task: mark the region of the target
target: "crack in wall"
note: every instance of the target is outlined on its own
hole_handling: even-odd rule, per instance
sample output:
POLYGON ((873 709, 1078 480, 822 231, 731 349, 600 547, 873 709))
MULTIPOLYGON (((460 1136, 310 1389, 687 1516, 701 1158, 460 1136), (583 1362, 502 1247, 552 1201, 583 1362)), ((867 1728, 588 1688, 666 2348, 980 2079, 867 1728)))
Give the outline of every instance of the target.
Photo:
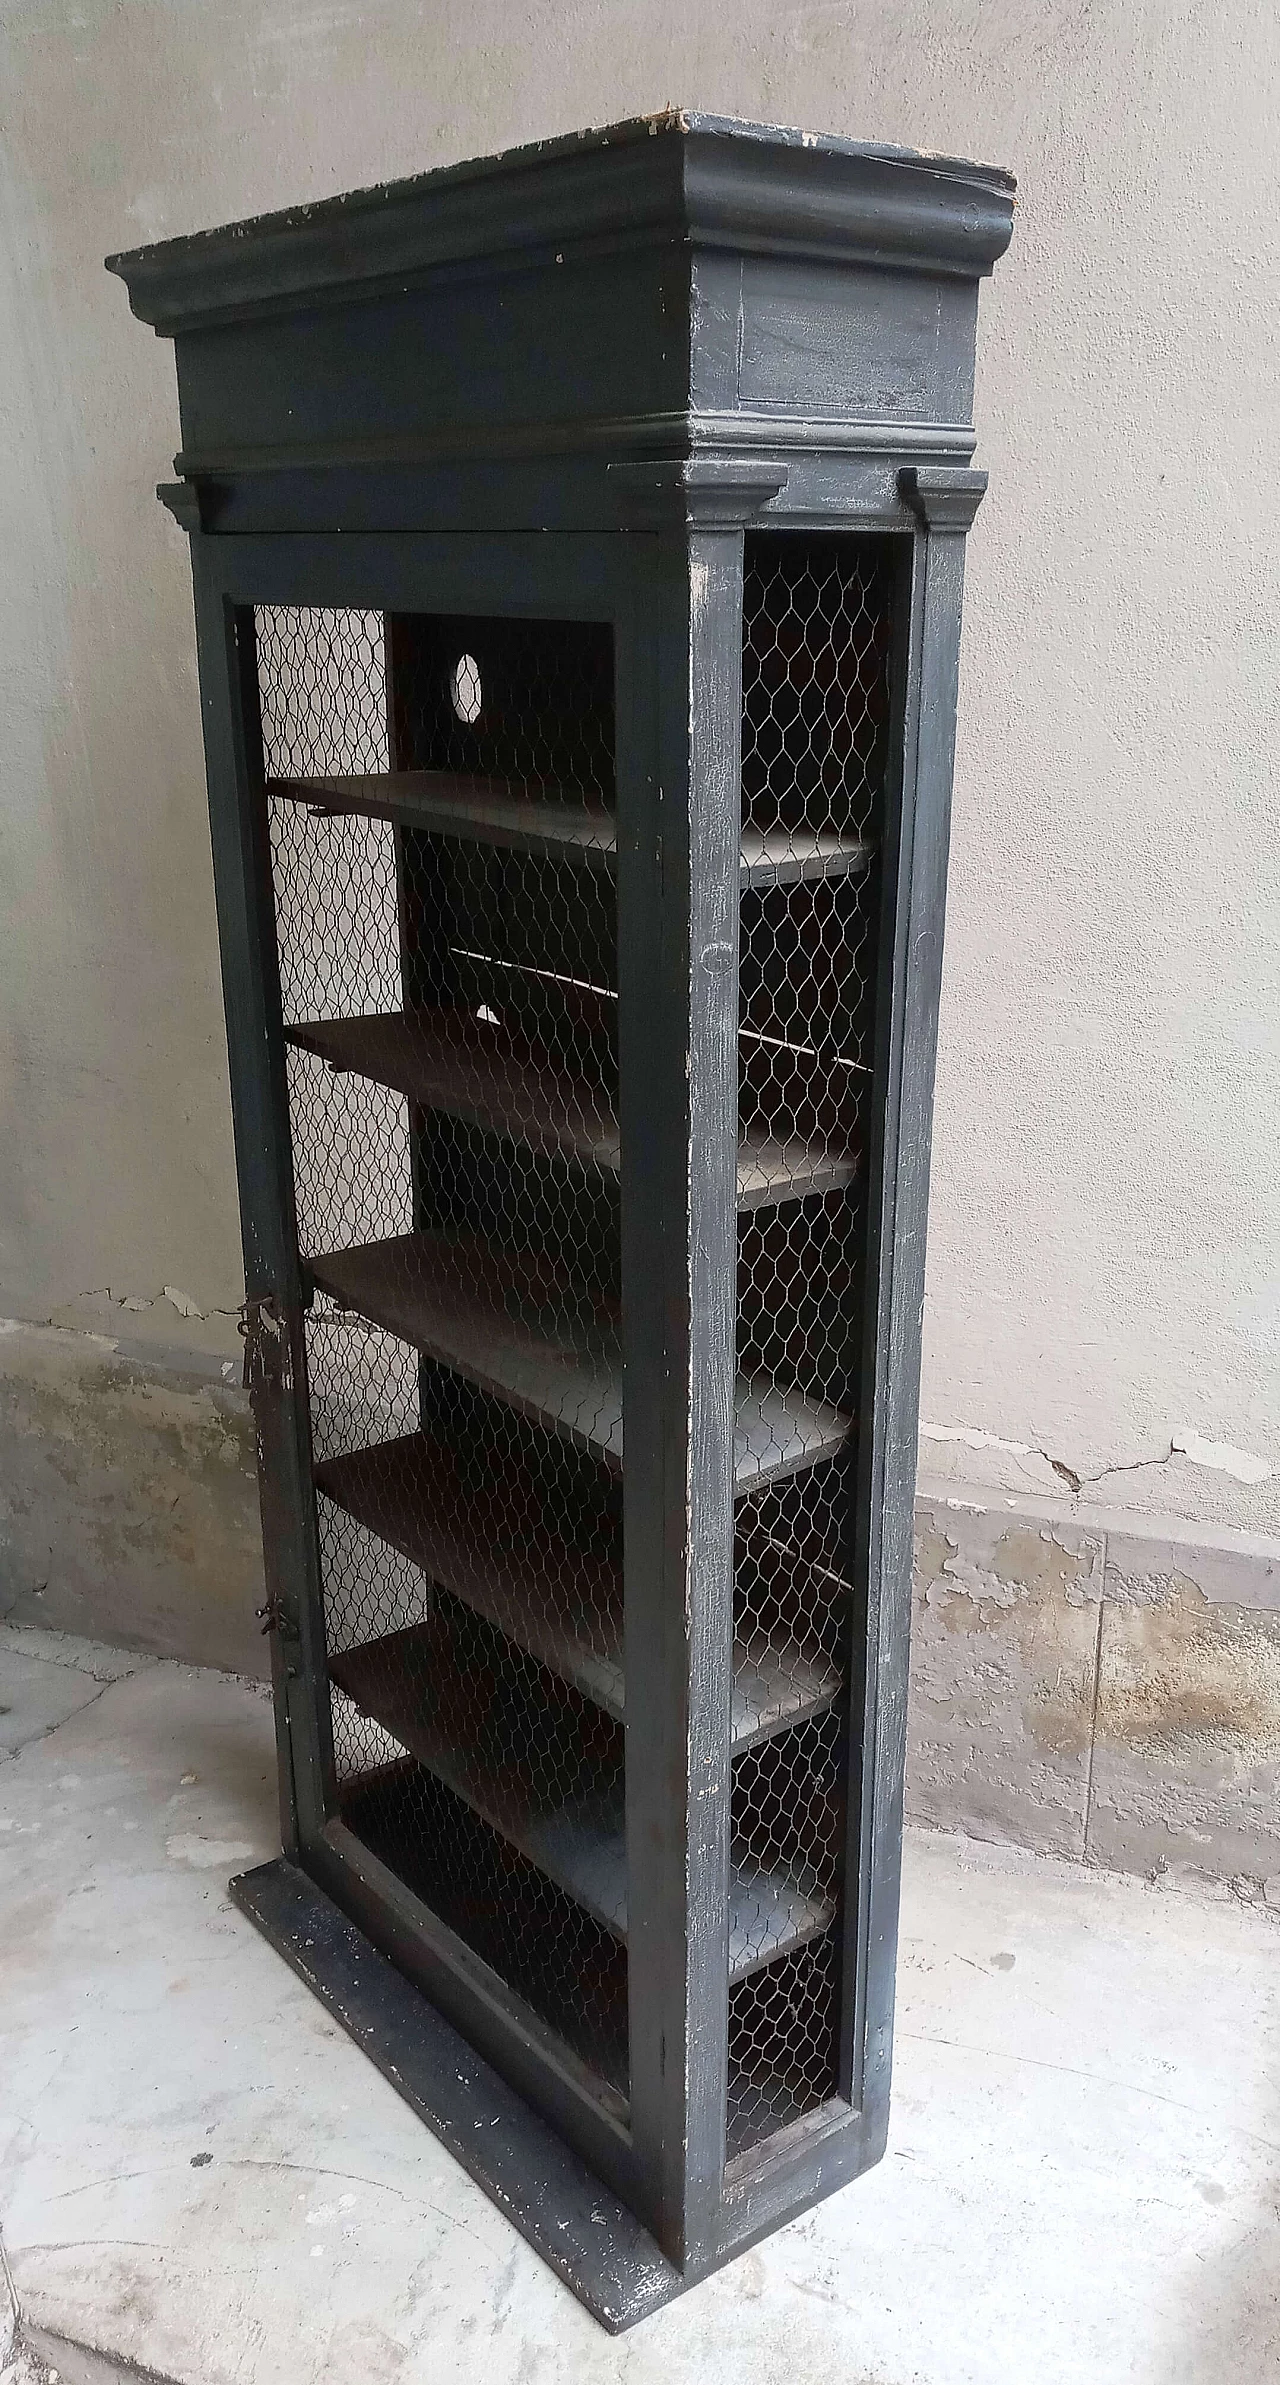
MULTIPOLYGON (((83 1301, 103 1300, 129 1314, 149 1314, 166 1301, 183 1319, 237 1318, 242 1312, 242 1303, 224 1306, 215 1304, 202 1307, 180 1287, 166 1285, 153 1294, 117 1293, 108 1285, 98 1285, 81 1289, 68 1295, 59 1305, 59 1311, 31 1322, 37 1327, 59 1330, 58 1316, 83 1301)), ((22 1320, 3 1320, 4 1324, 22 1320)))
POLYGON ((1010 1439, 976 1428, 960 1426, 943 1426, 921 1423, 919 1432, 922 1439, 955 1442, 977 1450, 989 1449, 1020 1458, 1040 1458, 1076 1495, 1085 1487, 1092 1487, 1115 1474, 1134 1472, 1167 1464, 1178 1451, 1179 1443, 1172 1437, 1167 1452, 1124 1463, 1110 1463, 1092 1474, 1086 1474, 1042 1446, 1010 1439))
POLYGON ((1168 1451, 1162 1455, 1142 1458, 1130 1462, 1109 1464, 1093 1474, 1081 1474, 1063 1461, 1042 1450, 1037 1452, 1066 1483, 1076 1495, 1085 1487, 1092 1488, 1116 1475, 1133 1473, 1167 1465, 1177 1452, 1177 1444, 1171 1439, 1168 1451))
POLYGON ((1004 1455, 1041 1460, 1065 1484, 1073 1496, 1111 1481, 1112 1477, 1163 1468, 1180 1456, 1194 1465, 1225 1473, 1243 1484, 1256 1485, 1271 1478, 1275 1471, 1266 1459, 1226 1443, 1210 1442, 1187 1427, 1170 1436, 1167 1450, 1130 1461, 1111 1462, 1088 1474, 1041 1445, 1024 1443, 975 1428, 921 1423, 918 1434, 925 1440, 954 1442, 978 1450, 989 1449, 1004 1455))

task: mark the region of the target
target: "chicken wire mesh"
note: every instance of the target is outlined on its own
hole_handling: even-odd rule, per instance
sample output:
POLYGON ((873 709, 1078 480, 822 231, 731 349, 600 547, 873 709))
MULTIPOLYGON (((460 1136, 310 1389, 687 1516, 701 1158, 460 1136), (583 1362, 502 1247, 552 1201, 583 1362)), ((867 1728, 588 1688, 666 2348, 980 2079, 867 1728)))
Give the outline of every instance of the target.
MULTIPOLYGON (((560 2035, 602 2097, 622 2109, 628 2092, 621 1476, 622 1401, 611 631, 597 624, 259 608, 255 620, 300 1249, 311 1291, 305 1342, 338 1795, 348 1825, 560 2035)), ((850 1654, 850 1441, 859 1365, 865 1104, 870 1078, 876 857, 888 722, 890 563, 874 540, 749 536, 744 586, 737 1408, 729 1965, 729 2152, 744 2155, 834 2092, 850 1654)))
POLYGON ((837 2092, 839 1948, 848 1785, 848 1699, 855 1600, 852 1570, 853 1439, 860 1371, 866 1199, 864 1149, 872 1065, 878 868, 889 725, 893 574, 890 548, 870 537, 749 534, 744 557, 742 788, 744 852, 755 834, 773 861, 744 888, 739 922, 739 1132, 769 1150, 769 1196, 740 1216, 737 1252, 738 1369, 765 1404, 823 1420, 815 1461, 739 1498, 735 1536, 735 1630, 790 1693, 790 1724, 734 1756, 731 1831, 737 1859, 786 1870, 805 1916, 790 1945, 747 1968, 730 1989, 729 2153, 744 2154, 837 2092))
POLYGON ((621 1584, 619 1273, 615 903, 607 853, 613 785, 612 648, 607 626, 260 608, 257 643, 300 1250, 312 1289, 305 1336, 335 1760, 342 1816, 566 2041, 615 2100, 627 2087, 621 1584), (531 830, 533 805, 571 820, 559 847, 531 830))

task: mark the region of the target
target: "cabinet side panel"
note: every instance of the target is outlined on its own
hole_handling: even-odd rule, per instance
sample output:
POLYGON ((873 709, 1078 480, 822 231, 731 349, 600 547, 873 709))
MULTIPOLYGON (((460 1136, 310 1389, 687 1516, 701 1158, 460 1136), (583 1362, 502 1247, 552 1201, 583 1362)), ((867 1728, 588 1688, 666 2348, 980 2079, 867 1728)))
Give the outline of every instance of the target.
POLYGON ((864 1788, 860 1827, 862 1890, 859 1913, 847 1915, 850 1935, 857 1924, 857 1970, 851 1943, 842 2057, 850 2091, 862 2108, 869 2159, 884 2149, 892 2059, 909 1655, 914 1506, 933 1092, 940 993, 958 680, 965 532, 977 496, 946 526, 917 533, 900 599, 899 671, 904 690, 900 796, 891 807, 892 848, 886 872, 880 1074, 884 1089, 872 1151, 872 1232, 869 1253, 875 1288, 864 1380, 871 1413, 861 1455, 860 1531, 866 1533, 868 1598, 867 1673, 863 1696, 864 1788))
POLYGON ((867 1298, 868 1152, 874 1121, 883 849, 894 725, 895 541, 867 534, 758 532, 746 538, 743 614, 742 805, 743 857, 760 855, 742 892, 739 1009, 739 1147, 757 1158, 750 1206, 740 1198, 737 1244, 737 1367, 769 1423, 758 1478, 740 1489, 735 1530, 735 1643, 751 1660, 754 1703, 737 1723, 732 1802, 733 1869, 757 1879, 757 1910, 732 1972, 728 2053, 730 2158, 739 2164, 841 2097, 840 2025, 846 1908, 857 1909, 859 1881, 847 1861, 858 1797, 854 1709, 867 1626, 866 1581, 857 1553, 856 1504, 867 1298))

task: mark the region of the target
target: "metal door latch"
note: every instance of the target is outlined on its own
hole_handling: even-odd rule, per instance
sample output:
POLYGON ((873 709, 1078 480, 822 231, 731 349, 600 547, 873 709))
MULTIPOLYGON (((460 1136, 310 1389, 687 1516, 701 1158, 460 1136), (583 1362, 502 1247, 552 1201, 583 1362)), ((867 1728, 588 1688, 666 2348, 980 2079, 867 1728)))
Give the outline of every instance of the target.
POLYGON ((250 1392, 274 1370, 283 1385, 286 1377, 288 1344, 285 1319, 274 1294, 268 1293, 258 1298, 244 1301, 238 1316, 238 1330, 244 1343, 243 1387, 250 1392))
POLYGON ((296 1623, 288 1614, 278 1596, 274 1595, 255 1609, 255 1616, 262 1624, 262 1636, 267 1636, 273 1632, 277 1633, 282 1641, 296 1641, 299 1637, 299 1631, 296 1623))

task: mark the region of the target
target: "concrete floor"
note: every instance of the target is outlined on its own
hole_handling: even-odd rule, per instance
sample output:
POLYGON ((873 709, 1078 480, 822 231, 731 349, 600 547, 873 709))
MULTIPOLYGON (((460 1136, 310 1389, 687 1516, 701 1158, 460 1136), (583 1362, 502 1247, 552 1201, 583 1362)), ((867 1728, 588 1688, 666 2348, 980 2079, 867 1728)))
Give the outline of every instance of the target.
POLYGON ((0 2221, 25 2325, 67 2382, 116 2375, 72 2347, 89 2346, 192 2385, 637 2385, 994 2385, 1276 2385, 1280 2363, 1280 1921, 1263 1906, 1193 1896, 931 1834, 910 1839, 906 1864, 894 2120, 883 2166, 623 2339, 603 2335, 231 1906, 225 1877, 275 1848, 270 1714, 262 1692, 233 1679, 0 1625, 0 1935, 0 2221))

